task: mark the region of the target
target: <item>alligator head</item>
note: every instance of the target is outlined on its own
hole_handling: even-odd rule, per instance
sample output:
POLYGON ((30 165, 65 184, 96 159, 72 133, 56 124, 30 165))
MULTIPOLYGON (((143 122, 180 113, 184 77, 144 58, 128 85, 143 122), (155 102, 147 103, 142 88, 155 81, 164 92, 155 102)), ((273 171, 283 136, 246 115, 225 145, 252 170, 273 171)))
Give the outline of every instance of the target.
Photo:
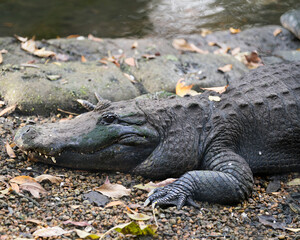
POLYGON ((61 122, 38 125, 30 125, 22 128, 15 134, 15 141, 19 148, 28 154, 29 159, 65 167, 90 170, 109 170, 129 172, 146 159, 153 151, 159 143, 159 134, 156 129, 149 124, 145 113, 139 109, 134 99, 130 101, 113 103, 98 104, 94 110, 83 114, 71 120, 61 122))

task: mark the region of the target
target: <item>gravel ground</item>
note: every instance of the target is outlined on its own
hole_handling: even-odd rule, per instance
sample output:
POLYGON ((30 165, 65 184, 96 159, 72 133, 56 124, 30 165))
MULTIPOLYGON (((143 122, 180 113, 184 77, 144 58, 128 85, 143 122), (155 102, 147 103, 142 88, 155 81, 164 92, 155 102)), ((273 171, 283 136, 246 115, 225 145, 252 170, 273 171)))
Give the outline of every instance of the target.
MULTIPOLYGON (((92 233, 102 233, 119 224, 131 221, 126 214, 126 208, 120 205, 109 208, 103 208, 90 204, 88 200, 84 200, 83 195, 94 188, 103 184, 107 175, 112 183, 119 183, 132 190, 130 196, 121 198, 131 209, 136 209, 140 212, 152 216, 152 207, 142 207, 147 195, 145 191, 133 188, 135 184, 145 183, 150 181, 139 176, 120 173, 94 173, 54 167, 27 161, 26 157, 15 146, 16 159, 11 159, 7 154, 4 146, 7 140, 11 144, 15 130, 26 123, 37 122, 57 121, 62 116, 54 116, 50 118, 32 117, 22 117, 15 112, 7 117, 0 117, 1 150, 0 161, 0 176, 7 182, 13 177, 24 175, 35 177, 45 173, 61 177, 64 181, 59 185, 43 181, 42 186, 47 190, 48 194, 39 199, 33 199, 29 192, 24 192, 25 197, 12 193, 0 194, 0 239, 33 238, 32 233, 44 225, 50 227, 59 226, 65 230, 73 230, 75 226, 62 224, 67 220, 88 222, 92 225, 86 227, 76 227, 77 229, 88 230, 92 233), (36 224, 25 220, 34 219, 43 222, 43 224, 36 224)), ((156 217, 158 222, 157 239, 300 239, 300 232, 296 233, 289 230, 275 229, 259 222, 259 215, 266 215, 273 216, 276 221, 284 223, 291 228, 300 228, 299 186, 287 186, 287 182, 300 176, 299 172, 288 175, 281 176, 281 187, 277 192, 267 194, 266 189, 269 183, 274 178, 268 177, 256 177, 253 195, 250 199, 236 206, 225 206, 214 204, 200 203, 200 210, 192 207, 185 207, 181 210, 171 207, 165 209, 157 208, 156 217)), ((59 237, 52 237, 47 239, 80 239, 74 231, 59 237)), ((106 239, 136 239, 136 238, 112 232, 106 239)), ((0 191, 6 188, 5 184, 0 181, 0 191)), ((150 219, 147 224, 154 223, 154 219, 150 219)), ((148 237, 143 239, 152 239, 148 237)))

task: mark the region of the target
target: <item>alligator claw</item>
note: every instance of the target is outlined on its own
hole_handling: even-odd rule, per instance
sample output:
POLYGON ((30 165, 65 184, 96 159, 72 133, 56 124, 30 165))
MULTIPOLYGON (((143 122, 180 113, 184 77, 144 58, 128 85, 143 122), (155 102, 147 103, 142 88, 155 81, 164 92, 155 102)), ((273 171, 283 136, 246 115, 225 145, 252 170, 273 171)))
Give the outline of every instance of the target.
POLYGON ((183 191, 185 190, 180 187, 180 185, 174 184, 175 185, 171 184, 170 185, 160 188, 155 189, 152 195, 150 195, 147 199, 144 204, 146 206, 150 204, 151 203, 155 205, 161 206, 170 205, 176 205, 178 210, 180 210, 184 205, 188 205, 192 206, 196 208, 200 207, 194 202, 192 198, 188 193, 190 191, 183 191))

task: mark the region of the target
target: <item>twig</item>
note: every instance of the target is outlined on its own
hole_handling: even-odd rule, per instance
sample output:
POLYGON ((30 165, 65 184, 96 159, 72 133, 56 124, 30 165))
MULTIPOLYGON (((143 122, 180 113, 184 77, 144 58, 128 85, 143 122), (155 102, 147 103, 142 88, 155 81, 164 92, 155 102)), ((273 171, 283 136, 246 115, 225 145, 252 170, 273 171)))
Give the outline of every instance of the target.
POLYGON ((68 111, 63 110, 59 108, 57 110, 70 115, 78 115, 80 114, 70 112, 68 111))

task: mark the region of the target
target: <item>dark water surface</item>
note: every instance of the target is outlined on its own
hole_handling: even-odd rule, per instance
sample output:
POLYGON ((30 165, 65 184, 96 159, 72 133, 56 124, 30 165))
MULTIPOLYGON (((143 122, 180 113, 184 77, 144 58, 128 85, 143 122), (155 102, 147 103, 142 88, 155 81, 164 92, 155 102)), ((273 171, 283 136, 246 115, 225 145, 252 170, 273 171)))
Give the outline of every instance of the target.
POLYGON ((300 0, 191 0, 78 0, 0 0, 0 36, 11 36, 14 34, 25 36, 31 36, 35 35, 38 39, 45 38, 56 38, 57 36, 64 37, 72 34, 87 35, 90 33, 100 37, 121 37, 166 36, 171 36, 182 33, 195 33, 200 32, 200 28, 208 28, 212 30, 217 30, 226 29, 232 27, 245 29, 250 27, 271 24, 279 24, 279 18, 281 14, 290 9, 295 8, 300 8, 300 0))

